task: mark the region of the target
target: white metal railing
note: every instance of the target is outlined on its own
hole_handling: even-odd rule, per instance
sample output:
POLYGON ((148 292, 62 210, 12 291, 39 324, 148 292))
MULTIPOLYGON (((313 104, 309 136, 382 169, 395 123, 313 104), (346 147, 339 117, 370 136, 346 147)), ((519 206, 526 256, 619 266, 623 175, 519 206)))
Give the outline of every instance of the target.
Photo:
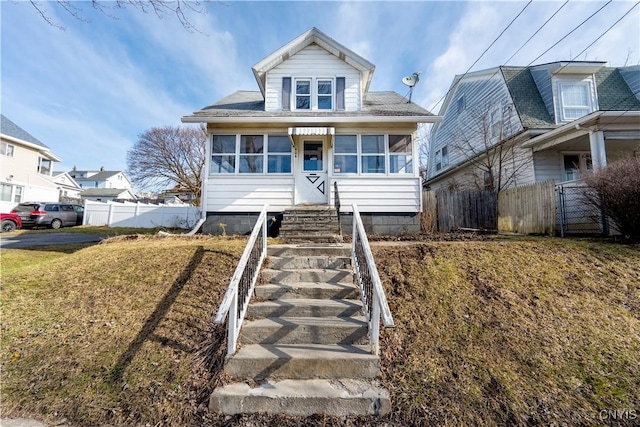
POLYGON ((385 327, 395 327, 394 322, 384 291, 371 250, 361 217, 356 204, 353 204, 353 227, 352 250, 352 265, 355 271, 358 284, 360 291, 366 318, 368 322, 371 347, 371 352, 377 356, 379 353, 379 343, 380 317, 385 327))
POLYGON ((215 324, 223 324, 228 315, 227 336, 227 355, 235 354, 239 332, 247 310, 248 304, 267 252, 267 206, 265 205, 259 216, 221 304, 214 320, 215 324))

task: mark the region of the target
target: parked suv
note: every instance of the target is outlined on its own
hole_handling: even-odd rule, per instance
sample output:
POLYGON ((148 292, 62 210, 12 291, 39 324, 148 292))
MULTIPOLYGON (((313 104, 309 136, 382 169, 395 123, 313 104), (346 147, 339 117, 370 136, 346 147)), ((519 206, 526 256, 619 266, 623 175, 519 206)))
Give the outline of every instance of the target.
POLYGON ((66 226, 73 226, 82 224, 84 212, 83 206, 72 204, 49 202, 28 202, 21 203, 14 208, 11 212, 16 214, 21 218, 23 228, 41 226, 49 226, 55 229, 66 226))

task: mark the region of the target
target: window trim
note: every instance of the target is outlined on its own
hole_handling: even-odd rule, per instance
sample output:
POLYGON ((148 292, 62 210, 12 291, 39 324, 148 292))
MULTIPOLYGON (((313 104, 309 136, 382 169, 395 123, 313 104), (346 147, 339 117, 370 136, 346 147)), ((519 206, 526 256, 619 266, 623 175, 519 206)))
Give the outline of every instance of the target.
POLYGON ((209 177, 222 177, 229 176, 240 177, 283 176, 292 176, 294 171, 293 161, 294 153, 290 143, 289 145, 290 152, 269 152, 269 141, 270 137, 289 137, 284 133, 275 133, 271 134, 267 132, 244 132, 240 129, 235 132, 219 133, 212 134, 209 144, 210 155, 209 158, 209 177), (269 164, 268 160, 270 155, 285 156, 289 156, 290 160, 291 172, 268 172, 269 164), (241 152, 241 144, 243 136, 261 136, 263 143, 262 152, 258 153, 245 153, 241 152), (234 153, 213 153, 213 145, 215 137, 221 136, 234 137, 234 153), (240 172, 240 164, 242 156, 248 156, 262 157, 262 172, 240 172), (234 167, 233 172, 220 172, 212 170, 214 166, 213 159, 214 156, 233 156, 234 162, 234 167))
POLYGON ((587 78, 581 79, 577 78, 571 79, 565 78, 561 79, 557 77, 554 85, 557 110, 556 115, 556 119, 557 123, 567 123, 594 112, 597 108, 597 96, 595 93, 592 78, 587 78), (579 86, 586 89, 586 93, 587 105, 565 105, 563 97, 563 86, 579 86), (585 109, 586 113, 578 117, 567 117, 566 112, 567 109, 585 109))
POLYGON ((50 159, 44 158, 46 157, 39 156, 37 172, 42 175, 46 175, 51 176, 53 167, 53 161, 50 159), (43 172, 43 164, 44 162, 48 162, 49 166, 47 172, 43 172))
POLYGON ((2 146, 0 150, 0 155, 3 155, 7 157, 14 157, 15 149, 15 145, 3 141, 1 144, 2 144, 2 146))
POLYGON ((320 111, 322 112, 337 111, 337 89, 336 85, 337 77, 318 76, 312 77, 301 77, 293 77, 291 93, 291 111, 320 111), (323 94, 319 94, 318 85, 321 81, 330 81, 331 85, 331 92, 330 96, 331 100, 331 108, 327 109, 323 108, 319 108, 319 97, 327 97, 330 95, 323 94), (310 87, 310 94, 298 94, 297 89, 297 83, 309 81, 310 87), (298 96, 302 96, 309 97, 309 108, 297 108, 297 100, 298 96))

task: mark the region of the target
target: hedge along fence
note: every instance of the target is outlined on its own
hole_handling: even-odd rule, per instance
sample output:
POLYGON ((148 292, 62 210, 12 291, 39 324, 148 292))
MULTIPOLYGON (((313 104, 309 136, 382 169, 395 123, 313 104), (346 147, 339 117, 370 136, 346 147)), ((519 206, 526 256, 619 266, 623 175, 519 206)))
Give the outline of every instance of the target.
POLYGON ((88 225, 116 227, 147 228, 161 227, 191 229, 201 217, 201 211, 199 207, 179 205, 160 205, 141 203, 119 202, 106 202, 86 201, 83 221, 83 225, 88 225))
POLYGON ((554 235, 556 224, 556 202, 555 185, 553 181, 547 181, 504 190, 498 194, 498 230, 523 234, 537 234, 554 235))

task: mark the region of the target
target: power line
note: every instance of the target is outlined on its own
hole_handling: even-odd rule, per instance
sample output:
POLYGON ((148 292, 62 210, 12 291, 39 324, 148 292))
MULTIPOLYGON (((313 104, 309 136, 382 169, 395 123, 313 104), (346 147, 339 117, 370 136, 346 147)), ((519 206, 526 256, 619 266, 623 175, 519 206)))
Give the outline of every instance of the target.
MULTIPOLYGON (((510 22, 502 31, 483 52, 473 63, 463 74, 461 78, 465 76, 486 53, 497 41, 508 29, 522 13, 526 10, 533 0, 530 0, 520 11, 510 22)), ((434 109, 437 105, 445 99, 449 92, 448 90, 447 93, 439 100, 438 100, 430 110, 430 111, 434 109)))

